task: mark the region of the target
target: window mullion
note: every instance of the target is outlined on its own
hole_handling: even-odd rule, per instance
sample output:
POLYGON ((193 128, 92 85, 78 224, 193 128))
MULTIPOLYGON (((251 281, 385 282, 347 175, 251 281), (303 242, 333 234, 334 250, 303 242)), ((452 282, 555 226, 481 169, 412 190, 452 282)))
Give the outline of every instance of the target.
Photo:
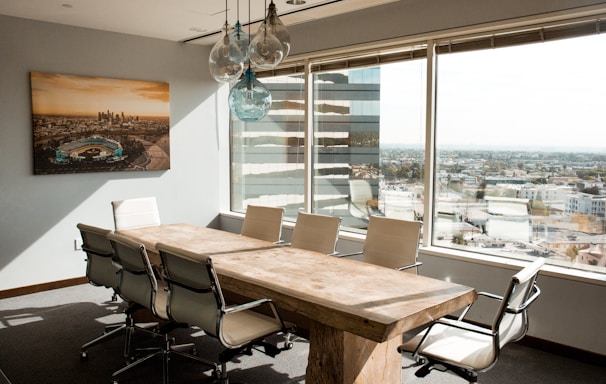
POLYGON ((304 212, 312 212, 313 194, 312 184, 313 178, 313 151, 314 136, 313 93, 314 91, 312 74, 310 69, 311 65, 307 58, 304 65, 305 82, 304 86, 305 92, 305 109, 304 126, 305 126, 304 139, 304 212))
POLYGON ((425 149, 424 192, 424 201, 423 234, 422 245, 427 246, 431 245, 433 226, 434 195, 435 165, 435 114, 436 110, 435 106, 436 100, 436 53, 435 55, 436 44, 434 40, 428 41, 427 47, 426 104, 425 108, 426 116, 425 149))

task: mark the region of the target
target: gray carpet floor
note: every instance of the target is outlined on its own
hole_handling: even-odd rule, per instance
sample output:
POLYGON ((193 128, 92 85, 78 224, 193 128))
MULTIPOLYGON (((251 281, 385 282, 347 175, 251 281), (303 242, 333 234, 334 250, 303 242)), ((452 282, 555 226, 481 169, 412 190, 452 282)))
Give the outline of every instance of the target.
MULTIPOLYGON (((122 357, 123 337, 117 337, 91 348, 85 361, 80 360, 80 346, 100 334, 105 325, 122 321, 124 304, 120 302, 111 302, 109 290, 85 284, 78 286, 0 300, 0 384, 3 373, 12 384, 76 383, 99 384, 112 383, 111 373, 125 365, 122 357)), ((606 383, 606 367, 600 367, 515 344, 506 346, 497 365, 491 370, 479 375, 479 382, 496 384, 507 383, 606 383)), ((308 344, 305 339, 299 338, 294 342, 294 348, 271 358, 259 352, 238 357, 227 366, 231 383, 304 383, 308 344)), ((211 372, 202 366, 177 356, 170 360, 170 377, 172 383, 212 383, 211 372)), ((216 340, 205 336, 194 328, 176 330, 173 334, 177 342, 194 342, 201 357, 216 359, 221 349, 216 340)), ((461 384, 465 381, 449 373, 433 371, 427 378, 416 378, 412 361, 403 357, 402 383, 437 384, 461 384)), ((160 359, 152 360, 120 377, 120 383, 162 383, 160 359)), ((133 344, 138 347, 158 343, 143 335, 136 335, 133 344)))

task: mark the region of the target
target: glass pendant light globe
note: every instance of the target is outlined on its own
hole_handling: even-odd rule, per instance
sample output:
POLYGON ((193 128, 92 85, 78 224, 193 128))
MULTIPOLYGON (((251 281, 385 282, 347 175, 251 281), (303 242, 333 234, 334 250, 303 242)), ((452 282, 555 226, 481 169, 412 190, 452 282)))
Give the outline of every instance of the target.
POLYGON ((266 19, 266 23, 267 27, 275 37, 279 40, 283 47, 283 59, 287 57, 290 51, 291 42, 290 41, 290 35, 288 31, 277 15, 277 9, 275 5, 272 0, 270 4, 268 9, 268 13, 266 19))
POLYGON ((235 116, 240 120, 245 121, 256 121, 266 116, 271 106, 272 102, 271 92, 257 79, 249 66, 244 75, 243 79, 233 86, 230 92, 228 100, 230 109, 235 116))
POLYGON ((214 79, 221 83, 231 83, 238 80, 244 70, 244 62, 231 59, 232 55, 240 54, 240 49, 230 37, 228 31, 230 26, 226 23, 224 28, 225 34, 213 47, 209 56, 209 69, 214 79))
POLYGON ((281 62, 284 56, 284 53, 282 45, 275 35, 266 27, 266 23, 263 22, 251 42, 249 49, 249 57, 251 62, 256 68, 263 69, 273 69, 281 62))
POLYGON ((243 63, 248 61, 250 39, 249 35, 242 30, 242 27, 239 21, 237 21, 232 32, 230 36, 230 40, 238 47, 238 51, 230 50, 230 59, 234 61, 238 61, 243 63))

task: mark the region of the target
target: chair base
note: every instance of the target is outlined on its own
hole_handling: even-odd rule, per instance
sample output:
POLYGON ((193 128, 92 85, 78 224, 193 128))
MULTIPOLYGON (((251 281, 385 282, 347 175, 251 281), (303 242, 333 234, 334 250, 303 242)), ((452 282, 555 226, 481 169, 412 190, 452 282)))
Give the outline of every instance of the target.
POLYGON ((126 316, 125 322, 121 324, 114 324, 105 327, 105 332, 100 336, 82 345, 81 350, 81 360, 88 360, 88 349, 102 342, 118 336, 123 330, 125 333, 124 358, 128 358, 130 354, 130 346, 133 332, 143 332, 151 335, 157 337, 158 333, 151 329, 157 329, 159 325, 157 322, 141 323, 135 323, 133 316, 134 313, 142 308, 142 307, 132 303, 124 312, 126 316))
POLYGON ((477 383, 478 378, 476 372, 461 367, 446 363, 437 361, 427 358, 423 358, 424 362, 420 361, 419 364, 423 365, 414 373, 416 377, 422 378, 428 375, 433 370, 437 370, 441 372, 449 371, 466 380, 470 383, 477 383), (437 368, 442 367, 444 368, 437 368))
POLYGON ((211 361, 196 356, 195 347, 193 343, 177 345, 174 345, 174 339, 170 338, 167 332, 162 333, 156 333, 157 336, 163 336, 163 341, 159 347, 137 349, 137 352, 151 352, 143 357, 137 358, 133 356, 134 360, 133 362, 129 363, 124 367, 116 371, 112 375, 113 383, 118 384, 118 376, 132 369, 157 356, 162 357, 163 377, 163 384, 169 384, 169 368, 168 363, 172 355, 176 355, 199 362, 212 368, 217 378, 220 377, 220 371, 218 365, 211 361), (192 354, 183 352, 183 350, 192 350, 192 354))

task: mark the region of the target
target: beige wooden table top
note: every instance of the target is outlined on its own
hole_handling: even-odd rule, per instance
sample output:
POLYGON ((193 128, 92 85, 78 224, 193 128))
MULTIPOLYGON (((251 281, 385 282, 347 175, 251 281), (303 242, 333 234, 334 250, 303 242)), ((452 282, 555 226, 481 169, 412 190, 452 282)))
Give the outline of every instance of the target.
POLYGON ((474 301, 477 295, 472 288, 369 264, 274 244, 223 231, 184 224, 175 224, 118 231, 141 242, 151 251, 155 250, 155 244, 161 242, 211 256, 223 287, 252 298, 267 297, 275 301, 278 306, 300 313, 317 322, 378 342, 383 342, 411 329, 453 312, 474 301))

